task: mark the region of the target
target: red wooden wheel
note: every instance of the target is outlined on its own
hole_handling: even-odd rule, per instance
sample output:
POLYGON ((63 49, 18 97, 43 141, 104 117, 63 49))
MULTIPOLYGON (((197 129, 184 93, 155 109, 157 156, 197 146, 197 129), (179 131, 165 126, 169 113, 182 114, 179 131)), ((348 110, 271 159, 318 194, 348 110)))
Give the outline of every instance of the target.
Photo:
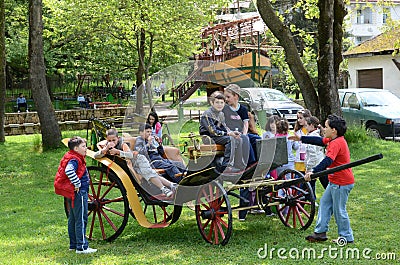
MULTIPOLYGON (((273 194, 272 201, 277 202, 281 202, 276 207, 276 211, 282 223, 286 226, 303 230, 307 229, 312 224, 315 213, 315 198, 310 183, 304 182, 285 188, 280 189, 273 194)), ((293 179, 304 177, 301 173, 295 170, 287 169, 278 176, 278 180, 293 179)))
POLYGON ((198 193, 196 205, 195 207, 196 219, 198 227, 202 236, 208 243, 217 245, 219 244, 223 245, 227 244, 232 233, 232 212, 228 196, 222 186, 216 182, 212 182, 202 186, 198 193))

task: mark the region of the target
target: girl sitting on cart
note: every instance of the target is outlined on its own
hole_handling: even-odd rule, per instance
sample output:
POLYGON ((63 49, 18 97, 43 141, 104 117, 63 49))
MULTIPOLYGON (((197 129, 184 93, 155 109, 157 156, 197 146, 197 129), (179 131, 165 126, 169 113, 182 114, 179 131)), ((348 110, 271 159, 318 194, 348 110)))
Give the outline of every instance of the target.
POLYGON ((106 135, 107 144, 101 149, 95 153, 94 158, 101 158, 107 154, 112 155, 116 155, 122 158, 126 159, 132 163, 133 169, 147 181, 153 184, 160 189, 161 193, 162 193, 167 197, 171 197, 177 185, 160 176, 157 173, 150 165, 149 162, 145 156, 140 154, 136 151, 132 152, 127 144, 123 142, 122 138, 119 137, 116 129, 112 128, 112 129, 107 130, 106 135))

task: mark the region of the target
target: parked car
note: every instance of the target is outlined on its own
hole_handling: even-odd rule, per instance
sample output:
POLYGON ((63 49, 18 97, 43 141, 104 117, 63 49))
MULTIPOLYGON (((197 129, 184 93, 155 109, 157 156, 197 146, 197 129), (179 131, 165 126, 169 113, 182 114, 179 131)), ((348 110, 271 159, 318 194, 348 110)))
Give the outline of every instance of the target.
POLYGON ((267 88, 251 87, 253 88, 242 88, 240 95, 244 101, 249 102, 252 109, 260 109, 261 105, 266 112, 267 116, 268 117, 272 115, 277 115, 281 117, 285 117, 291 125, 294 125, 297 119, 297 111, 304 109, 302 106, 294 102, 283 93, 280 91, 275 89, 267 88))
POLYGON ((400 132, 400 99, 394 94, 387 90, 372 88, 356 88, 352 89, 339 89, 339 96, 343 115, 347 123, 362 125, 375 137, 380 138, 399 136, 400 132))

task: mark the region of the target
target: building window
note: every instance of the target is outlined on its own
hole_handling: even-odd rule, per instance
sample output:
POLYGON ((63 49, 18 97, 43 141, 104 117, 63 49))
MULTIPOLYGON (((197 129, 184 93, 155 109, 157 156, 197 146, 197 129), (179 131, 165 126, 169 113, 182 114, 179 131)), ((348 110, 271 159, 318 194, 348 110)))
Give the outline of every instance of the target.
POLYGON ((371 8, 367 7, 366 8, 360 9, 357 10, 357 24, 371 24, 372 22, 372 13, 371 8))
POLYGON ((362 37, 358 36, 359 37, 356 37, 357 44, 361 43, 362 41, 362 37))
POLYGON ((382 23, 385 24, 387 23, 387 20, 390 16, 390 9, 388 8, 384 8, 383 13, 383 18, 382 23))
POLYGON ((362 23, 361 20, 363 19, 362 14, 362 10, 357 10, 357 24, 361 24, 362 23))

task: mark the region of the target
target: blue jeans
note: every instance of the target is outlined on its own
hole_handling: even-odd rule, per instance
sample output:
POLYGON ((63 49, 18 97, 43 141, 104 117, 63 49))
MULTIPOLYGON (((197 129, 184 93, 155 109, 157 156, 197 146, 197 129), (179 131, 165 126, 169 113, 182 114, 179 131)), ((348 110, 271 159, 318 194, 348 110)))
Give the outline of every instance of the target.
POLYGON ((74 204, 74 208, 72 208, 72 199, 67 199, 70 210, 68 220, 68 231, 70 242, 70 249, 84 250, 88 248, 88 241, 85 237, 88 218, 88 195, 87 191, 83 190, 79 190, 78 192, 75 192, 74 204))
POLYGON ((258 139, 261 139, 261 137, 255 134, 249 133, 247 135, 249 139, 250 143, 249 155, 248 164, 249 165, 250 165, 256 162, 256 143, 258 139))
POLYGON ((317 221, 316 226, 314 232, 319 233, 327 232, 329 228, 329 222, 333 213, 338 229, 338 233, 340 237, 344 237, 348 241, 354 241, 353 233, 350 225, 350 221, 346 209, 346 205, 348 198, 350 192, 354 186, 354 184, 347 185, 341 186, 335 184, 329 183, 321 199, 319 208, 317 221))
MULTIPOLYGON (((240 197, 242 197, 250 201, 250 192, 248 188, 240 188, 240 197)), ((247 215, 248 210, 240 210, 239 213, 239 219, 245 219, 247 215)), ((245 207, 249 205, 249 203, 246 203, 241 199, 240 198, 239 207, 245 207)))

